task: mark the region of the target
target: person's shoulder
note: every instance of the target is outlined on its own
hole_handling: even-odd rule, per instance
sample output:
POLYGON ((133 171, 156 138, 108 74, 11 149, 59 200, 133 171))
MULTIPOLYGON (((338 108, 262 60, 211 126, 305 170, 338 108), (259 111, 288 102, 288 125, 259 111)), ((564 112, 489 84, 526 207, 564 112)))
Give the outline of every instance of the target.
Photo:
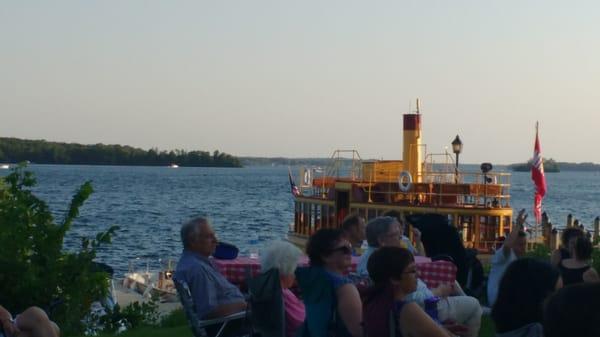
POLYGON ((188 273, 192 273, 194 274, 199 273, 206 274, 212 272, 212 268, 209 261, 205 261, 201 258, 192 254, 184 252, 181 257, 176 267, 176 274, 188 273))
POLYGON ((583 274, 582 276, 585 282, 595 282, 600 281, 600 277, 595 269, 595 268, 590 266, 583 274))
POLYGON ((402 304, 400 308, 399 309, 397 304, 395 308, 397 312, 401 317, 408 318, 420 317, 424 313, 422 309, 416 302, 412 301, 404 301, 406 302, 402 302, 402 304))
POLYGON ((349 284, 353 286, 353 284, 352 280, 348 277, 334 273, 327 271, 325 271, 326 274, 328 279, 331 283, 333 285, 334 289, 337 289, 341 287, 349 284))

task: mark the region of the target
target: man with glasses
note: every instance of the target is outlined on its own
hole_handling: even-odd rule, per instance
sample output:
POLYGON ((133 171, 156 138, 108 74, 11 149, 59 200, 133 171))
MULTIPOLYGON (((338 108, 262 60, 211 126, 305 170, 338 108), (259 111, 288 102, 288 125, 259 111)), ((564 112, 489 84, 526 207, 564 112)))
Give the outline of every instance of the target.
POLYGON ((186 282, 189 286, 194 302, 196 313, 200 319, 212 319, 227 316, 245 310, 247 305, 243 295, 237 287, 229 282, 217 269, 209 258, 214 252, 218 243, 217 238, 207 219, 199 217, 191 220, 184 224, 181 229, 181 238, 184 249, 175 271, 175 279, 186 282))

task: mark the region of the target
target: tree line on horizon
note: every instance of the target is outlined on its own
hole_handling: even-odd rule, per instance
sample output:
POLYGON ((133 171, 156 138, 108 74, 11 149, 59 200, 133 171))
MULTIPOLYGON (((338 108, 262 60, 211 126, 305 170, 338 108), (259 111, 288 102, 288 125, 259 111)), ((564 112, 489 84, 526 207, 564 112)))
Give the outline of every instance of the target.
POLYGON ((31 140, 15 138, 0 137, 0 163, 15 163, 27 161, 38 164, 68 164, 91 165, 121 165, 144 166, 167 166, 173 164, 192 167, 242 167, 241 161, 236 157, 216 150, 212 153, 205 151, 191 151, 179 150, 161 151, 156 148, 145 150, 129 146, 100 144, 88 145, 73 143, 50 142, 45 140, 31 140))

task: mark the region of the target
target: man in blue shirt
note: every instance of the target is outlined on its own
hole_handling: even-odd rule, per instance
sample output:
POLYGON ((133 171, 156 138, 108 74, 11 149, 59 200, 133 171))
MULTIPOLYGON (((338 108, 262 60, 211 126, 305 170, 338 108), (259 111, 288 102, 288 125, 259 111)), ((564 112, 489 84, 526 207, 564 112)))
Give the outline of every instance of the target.
POLYGON ((243 296, 239 289, 228 281, 216 268, 209 257, 214 253, 218 242, 216 236, 207 219, 198 217, 184 224, 181 229, 181 238, 184 248, 182 255, 177 265, 174 277, 178 280, 185 281, 189 286, 197 314, 200 319, 206 319, 222 317, 245 310, 247 305, 243 296))
POLYGON ((526 234, 523 230, 523 225, 527 217, 524 208, 519 213, 516 222, 513 226, 512 230, 505 241, 503 245, 494 255, 491 260, 491 267, 488 279, 487 287, 488 303, 491 308, 495 302, 497 297, 499 284, 502 277, 508 266, 512 262, 523 256, 525 254, 527 241, 526 234))

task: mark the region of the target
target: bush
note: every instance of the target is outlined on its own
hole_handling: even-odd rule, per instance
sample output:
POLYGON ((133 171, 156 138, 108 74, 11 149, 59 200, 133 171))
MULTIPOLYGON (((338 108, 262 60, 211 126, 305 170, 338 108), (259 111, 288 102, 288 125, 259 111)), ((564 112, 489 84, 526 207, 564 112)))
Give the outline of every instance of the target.
POLYGON ((98 245, 110 242, 112 233, 117 230, 116 226, 110 227, 107 231, 99 233, 94 239, 83 239, 81 249, 77 252, 63 252, 63 240, 79 213, 79 209, 93 191, 91 183, 86 181, 74 195, 65 218, 60 223, 56 223, 46 203, 35 196, 30 189, 37 183, 32 172, 25 170, 25 165, 19 165, 7 177, 1 178, 0 205, 0 303, 13 313, 18 313, 33 305, 41 307, 47 311, 51 319, 57 322, 64 334, 76 334, 84 331, 82 320, 88 312, 93 301, 105 297, 108 292, 108 275, 92 267, 98 245))
POLYGON ((97 315, 92 315, 88 321, 88 325, 86 331, 86 335, 96 335, 99 333, 108 333, 112 334, 125 330, 129 330, 137 328, 141 326, 157 325, 159 317, 158 309, 158 305, 156 301, 152 300, 151 301, 142 303, 136 301, 122 308, 118 304, 111 308, 104 308, 105 313, 97 315))
POLYGON ((542 261, 546 262, 550 262, 551 251, 546 245, 537 243, 532 250, 526 252, 525 257, 531 258, 542 261))
POLYGON ((182 308, 181 308, 174 310, 162 318, 160 324, 161 327, 175 327, 188 324, 188 321, 182 308))

